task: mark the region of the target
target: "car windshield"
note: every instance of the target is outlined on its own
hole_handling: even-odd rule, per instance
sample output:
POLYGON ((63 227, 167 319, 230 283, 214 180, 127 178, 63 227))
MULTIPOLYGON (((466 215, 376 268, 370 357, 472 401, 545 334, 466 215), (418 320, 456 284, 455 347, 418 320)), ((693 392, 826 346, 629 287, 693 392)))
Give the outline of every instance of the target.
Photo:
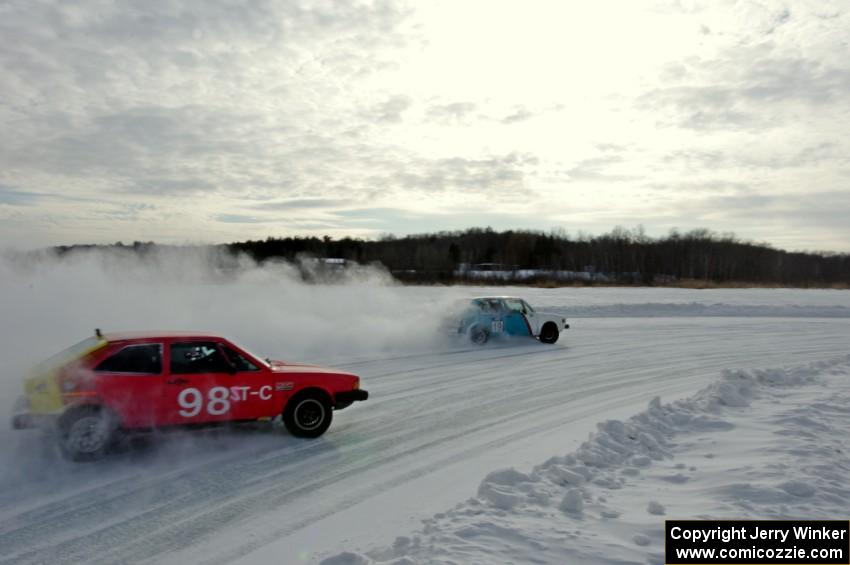
POLYGON ((256 354, 249 349, 231 340, 231 342, 235 347, 248 355, 262 364, 267 367, 271 366, 266 358, 256 354))
POLYGON ((505 301, 508 307, 511 311, 518 312, 522 312, 524 308, 523 307, 524 303, 522 300, 512 299, 506 299, 505 301))
POLYGON ((502 305, 501 300, 492 298, 485 299, 481 299, 479 302, 479 306, 482 311, 486 313, 493 312, 498 312, 502 310, 502 305))

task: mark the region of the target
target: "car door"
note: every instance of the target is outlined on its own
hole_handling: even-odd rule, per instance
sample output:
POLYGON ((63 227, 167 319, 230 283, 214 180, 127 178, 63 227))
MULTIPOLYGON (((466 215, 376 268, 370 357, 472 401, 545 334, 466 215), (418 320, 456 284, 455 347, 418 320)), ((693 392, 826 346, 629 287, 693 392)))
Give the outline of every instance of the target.
POLYGON ((230 391, 231 410, 230 414, 233 420, 249 420, 272 417, 280 414, 283 403, 283 394, 292 388, 292 382, 287 383, 275 378, 268 365, 257 359, 233 344, 225 341, 220 344, 221 350, 232 368, 227 385, 230 391))
POLYGON ((535 336, 539 335, 540 331, 541 321, 531 306, 526 301, 522 300, 520 302, 522 306, 522 312, 527 322, 532 335, 535 336))
POLYGON ((118 415, 123 426, 129 428, 137 428, 152 427, 156 422, 165 373, 163 369, 163 343, 157 342, 119 345, 93 367, 97 385, 97 390, 102 402, 118 415))
POLYGON ((507 299, 504 301, 506 309, 504 317, 505 331, 510 335, 514 335, 527 336, 532 335, 532 328, 527 320, 523 311, 522 301, 514 299, 507 299))
POLYGON ((205 339, 203 340, 172 340, 168 346, 168 373, 165 378, 159 419, 161 425, 171 425, 194 424, 230 420, 232 407, 230 386, 233 370, 221 350, 219 341, 205 339))

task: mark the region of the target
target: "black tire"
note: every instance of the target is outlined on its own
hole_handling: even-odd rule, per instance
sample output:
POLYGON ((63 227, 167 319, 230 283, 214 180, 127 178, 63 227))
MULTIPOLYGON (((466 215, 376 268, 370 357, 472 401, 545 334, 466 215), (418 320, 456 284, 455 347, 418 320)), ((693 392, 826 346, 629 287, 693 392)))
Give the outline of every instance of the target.
POLYGON ((544 343, 553 344, 558 341, 559 336, 559 332, 556 325, 551 322, 546 322, 541 329, 541 332, 539 336, 539 340, 544 343))
POLYGON ((489 338, 489 334, 484 328, 479 325, 475 325, 470 328, 469 333, 469 338, 472 343, 478 345, 483 345, 487 342, 489 338))
POLYGON ((116 440, 118 428, 116 419, 109 411, 97 406, 86 406, 72 409, 60 419, 58 433, 58 440, 60 451, 65 458, 77 462, 90 462, 102 459, 116 440))
POLYGON ((325 392, 317 391, 306 391, 298 394, 287 402, 282 418, 287 429, 293 436, 307 438, 316 438, 325 433, 331 424, 333 416, 333 412, 330 400, 325 392))

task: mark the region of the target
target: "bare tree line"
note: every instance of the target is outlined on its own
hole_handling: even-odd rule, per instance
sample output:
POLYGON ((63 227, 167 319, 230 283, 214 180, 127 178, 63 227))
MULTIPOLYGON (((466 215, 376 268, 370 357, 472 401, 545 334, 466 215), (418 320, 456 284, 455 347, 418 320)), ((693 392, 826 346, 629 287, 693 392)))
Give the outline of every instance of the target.
POLYGON ((374 241, 349 238, 338 239, 307 237, 274 238, 230 244, 228 249, 244 252, 260 261, 275 257, 292 258, 305 253, 320 257, 335 257, 365 263, 378 261, 403 280, 420 281, 438 280, 451 282, 462 276, 456 272, 459 264, 497 263, 507 268, 572 271, 591 271, 607 274, 610 281, 646 284, 675 280, 695 280, 722 283, 752 283, 802 286, 844 284, 850 283, 850 255, 824 252, 790 252, 774 248, 768 244, 743 241, 732 234, 718 234, 705 228, 683 232, 674 229, 664 237, 648 237, 641 226, 631 230, 618 227, 609 233, 597 236, 579 235, 572 237, 564 230, 556 230, 549 233, 520 230, 496 231, 489 228, 478 228, 399 237, 388 235, 374 241))
MULTIPOLYGON (((346 237, 339 239, 328 237, 269 237, 263 240, 250 240, 210 247, 216 250, 232 253, 243 253, 262 263, 271 260, 298 260, 306 257, 342 259, 359 263, 380 263, 401 280, 411 282, 460 282, 465 276, 458 269, 460 265, 496 264, 502 269, 540 270, 541 274, 528 280, 535 283, 547 279, 546 271, 592 272, 604 275, 603 280, 623 284, 665 284, 698 281, 726 284, 756 284, 794 286, 847 286, 850 282, 850 256, 846 253, 784 251, 765 244, 740 240, 733 234, 719 234, 707 229, 697 229, 685 232, 673 230, 663 237, 649 237, 641 226, 634 229, 616 228, 609 233, 596 236, 581 234, 572 236, 562 229, 545 232, 522 230, 496 231, 490 228, 472 228, 461 231, 445 231, 400 237, 385 235, 373 240, 346 237)), ((165 246, 141 242, 125 245, 119 243, 109 246, 65 246, 54 248, 60 254, 87 249, 117 248, 143 254, 165 246)))

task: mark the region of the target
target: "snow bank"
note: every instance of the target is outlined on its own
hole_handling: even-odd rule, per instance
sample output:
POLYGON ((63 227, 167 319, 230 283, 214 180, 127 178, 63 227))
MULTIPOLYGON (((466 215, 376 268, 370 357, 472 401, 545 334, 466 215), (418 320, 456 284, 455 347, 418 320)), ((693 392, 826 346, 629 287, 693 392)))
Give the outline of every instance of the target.
POLYGON ((768 305, 745 305, 721 303, 702 303, 698 302, 682 303, 655 303, 638 304, 578 305, 559 309, 561 313, 573 318, 604 317, 741 317, 834 318, 850 318, 850 308, 839 305, 802 305, 790 304, 768 305))
POLYGON ((565 315, 570 318, 651 317, 684 317, 825 318, 850 319, 850 291, 834 289, 786 289, 782 288, 760 289, 681 289, 657 287, 605 287, 548 289, 514 286, 483 286, 479 287, 466 287, 466 294, 456 293, 461 296, 512 295, 524 297, 537 310, 565 315))
POLYGON ((609 420, 598 424, 597 431, 573 453, 552 458, 527 473, 505 468, 488 474, 479 486, 477 496, 425 521, 423 528, 411 537, 399 538, 393 546, 363 553, 345 553, 326 559, 323 564, 507 563, 516 562, 663 563, 663 518, 838 518, 845 514, 850 498, 847 425, 850 421, 850 356, 794 368, 725 372, 719 380, 690 398, 664 404, 655 397, 646 410, 625 421, 609 420))

